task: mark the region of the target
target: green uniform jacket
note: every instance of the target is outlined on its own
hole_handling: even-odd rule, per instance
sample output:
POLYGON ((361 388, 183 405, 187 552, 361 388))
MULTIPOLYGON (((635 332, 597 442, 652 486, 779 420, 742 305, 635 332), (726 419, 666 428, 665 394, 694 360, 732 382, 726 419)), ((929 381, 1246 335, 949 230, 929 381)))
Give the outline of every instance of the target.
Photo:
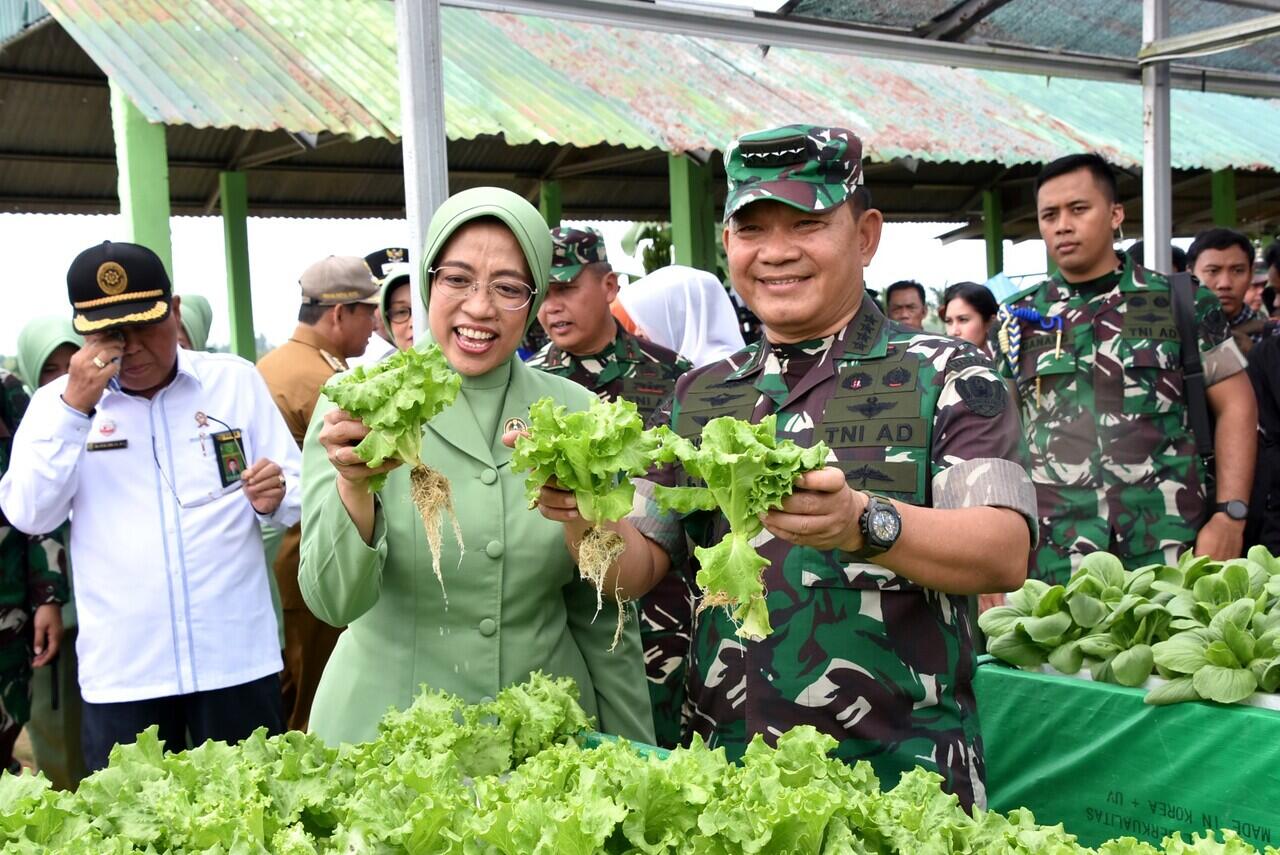
POLYGON ((330 745, 371 740, 387 707, 406 708, 423 683, 479 703, 537 670, 577 680, 584 709, 599 720, 599 730, 652 743, 652 720, 634 608, 619 647, 609 653, 617 615, 611 603, 596 617, 596 590, 581 578, 564 544, 562 527, 526 506, 522 474, 510 468, 511 450, 501 444, 502 427, 512 418, 527 419, 530 405, 545 395, 574 409, 586 409, 594 396, 573 382, 536 371, 515 359, 497 433, 486 441, 464 396, 429 423, 424 436, 422 459, 449 479, 466 549, 460 564, 457 545, 446 525, 441 559, 445 592, 432 572, 421 519, 410 500, 408 468, 395 469, 379 496, 373 546, 364 544, 334 489, 336 474, 317 438, 323 416, 334 404, 320 397, 304 445, 304 497, 299 582, 305 603, 321 619, 336 626, 348 625, 321 678, 309 726, 330 745))

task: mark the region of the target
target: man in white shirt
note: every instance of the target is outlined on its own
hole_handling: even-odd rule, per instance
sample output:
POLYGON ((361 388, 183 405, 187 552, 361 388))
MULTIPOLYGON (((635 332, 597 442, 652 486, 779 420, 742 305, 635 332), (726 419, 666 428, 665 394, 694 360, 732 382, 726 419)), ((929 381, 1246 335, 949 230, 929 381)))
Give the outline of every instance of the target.
POLYGON ((90 772, 106 765, 111 748, 154 723, 172 750, 209 739, 240 740, 261 725, 276 733, 283 729, 278 676, 281 662, 258 522, 287 527, 300 519, 300 453, 254 365, 233 355, 179 350, 180 303, 159 258, 145 246, 107 242, 84 251, 72 262, 67 279, 76 330, 86 336, 85 347, 72 359, 69 374, 37 390, 14 440, 13 464, 0 482, 0 506, 15 527, 28 532, 50 531, 72 516, 71 553, 76 572, 85 761, 90 772))

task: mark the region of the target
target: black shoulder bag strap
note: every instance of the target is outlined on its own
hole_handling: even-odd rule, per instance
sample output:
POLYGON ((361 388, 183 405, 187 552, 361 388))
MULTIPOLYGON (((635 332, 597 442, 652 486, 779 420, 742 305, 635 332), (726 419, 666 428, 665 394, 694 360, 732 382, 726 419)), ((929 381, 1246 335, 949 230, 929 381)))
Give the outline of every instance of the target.
POLYGON ((1213 429, 1208 407, 1206 387, 1192 300, 1195 284, 1190 274, 1184 272, 1169 275, 1172 305, 1181 343, 1180 351, 1185 395, 1189 426, 1193 434, 1196 450, 1203 463, 1206 488, 1212 503, 1213 483, 1215 474, 1213 429))

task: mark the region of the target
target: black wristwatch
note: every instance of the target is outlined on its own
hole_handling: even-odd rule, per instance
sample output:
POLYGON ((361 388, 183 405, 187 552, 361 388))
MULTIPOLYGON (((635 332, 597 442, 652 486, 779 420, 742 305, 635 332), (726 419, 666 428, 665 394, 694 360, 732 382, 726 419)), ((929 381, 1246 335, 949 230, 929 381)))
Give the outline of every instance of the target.
POLYGON ((859 525, 864 542, 861 553, 868 557, 878 555, 888 550, 895 544, 901 533, 902 524, 900 515, 893 505, 874 496, 869 496, 868 504, 860 518, 859 525))
POLYGON ((1248 516, 1248 506, 1246 502, 1239 500, 1233 500, 1216 504, 1215 511, 1224 513, 1233 520, 1240 521, 1246 520, 1248 516))

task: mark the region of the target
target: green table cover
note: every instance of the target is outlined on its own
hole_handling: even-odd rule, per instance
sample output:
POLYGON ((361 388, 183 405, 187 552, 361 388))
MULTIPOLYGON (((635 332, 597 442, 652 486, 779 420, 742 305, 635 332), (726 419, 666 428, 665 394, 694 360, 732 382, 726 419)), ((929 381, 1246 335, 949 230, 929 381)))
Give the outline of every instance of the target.
POLYGON ((1069 677, 1023 671, 987 660, 978 668, 975 683, 985 750, 989 808, 1004 812, 1021 806, 1031 809, 1041 824, 1061 823, 1085 845, 1094 846, 1111 837, 1130 836, 1158 844, 1167 834, 1231 828, 1257 846, 1280 845, 1280 712, 1247 706, 1195 702, 1156 707, 1143 704, 1144 691, 1069 677))

